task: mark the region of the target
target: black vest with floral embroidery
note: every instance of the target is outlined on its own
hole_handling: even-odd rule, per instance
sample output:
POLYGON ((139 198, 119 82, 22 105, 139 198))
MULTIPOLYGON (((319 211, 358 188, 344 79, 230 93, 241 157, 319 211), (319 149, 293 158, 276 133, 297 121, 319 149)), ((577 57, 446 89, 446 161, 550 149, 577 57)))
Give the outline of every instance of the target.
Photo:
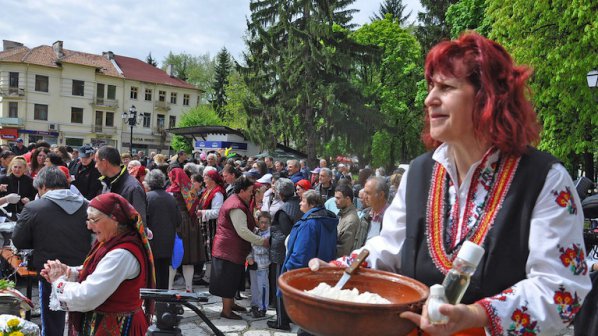
MULTIPOLYGON (((531 216, 537 199, 544 185, 548 171, 558 160, 552 156, 530 147, 527 153, 522 156, 518 163, 508 190, 502 199, 502 203, 481 244, 486 252, 472 277, 471 282, 461 302, 468 304, 483 298, 495 295, 526 278, 526 264, 529 253, 528 246, 531 216)), ((444 275, 436 265, 431 256, 426 235, 429 193, 435 162, 432 158, 432 151, 417 158, 411 163, 408 175, 406 194, 406 216, 407 220, 406 237, 401 253, 401 274, 414 278, 429 286, 442 283, 444 275)))

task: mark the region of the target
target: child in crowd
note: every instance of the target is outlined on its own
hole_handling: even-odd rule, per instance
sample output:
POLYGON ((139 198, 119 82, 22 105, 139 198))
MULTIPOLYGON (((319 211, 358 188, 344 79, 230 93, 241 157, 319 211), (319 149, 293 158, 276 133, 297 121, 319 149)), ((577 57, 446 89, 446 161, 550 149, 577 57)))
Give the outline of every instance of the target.
MULTIPOLYGON (((264 317, 269 304, 269 267, 270 263, 269 256, 269 248, 264 246, 252 245, 252 252, 248 255, 247 260, 249 266, 250 274, 251 292, 252 296, 251 301, 251 311, 254 318, 264 317)), ((263 237, 270 237, 271 214, 263 211, 258 214, 258 226, 255 233, 263 237)))

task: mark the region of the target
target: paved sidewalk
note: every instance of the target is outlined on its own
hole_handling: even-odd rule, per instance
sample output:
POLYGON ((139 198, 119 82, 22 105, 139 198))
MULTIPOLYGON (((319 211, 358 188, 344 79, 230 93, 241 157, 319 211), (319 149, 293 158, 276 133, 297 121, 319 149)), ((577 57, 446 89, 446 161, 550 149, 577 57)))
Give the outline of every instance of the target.
MULTIPOLYGON (((237 313, 244 319, 240 320, 231 320, 220 317, 222 305, 221 297, 209 296, 209 302, 198 304, 198 306, 211 322, 227 336, 286 336, 295 335, 298 327, 291 323, 292 328, 291 332, 285 332, 278 330, 268 328, 265 322, 276 315, 275 310, 272 309, 268 310, 266 316, 261 318, 253 318, 249 312, 245 313, 237 313)), ((213 335, 212 330, 192 311, 184 306, 185 313, 179 327, 183 335, 194 336, 213 335)), ((244 307, 250 307, 250 291, 246 290, 243 294, 244 300, 236 300, 235 302, 244 307)), ((199 293, 208 292, 208 288, 203 286, 194 286, 194 290, 199 293)), ((175 283, 175 289, 184 289, 184 286, 180 287, 175 283)))

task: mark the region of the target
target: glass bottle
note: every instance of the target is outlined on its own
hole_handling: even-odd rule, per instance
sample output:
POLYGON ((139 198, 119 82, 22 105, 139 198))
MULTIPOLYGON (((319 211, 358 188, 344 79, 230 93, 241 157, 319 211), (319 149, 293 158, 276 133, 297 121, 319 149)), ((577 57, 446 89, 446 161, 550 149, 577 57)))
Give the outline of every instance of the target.
POLYGON ((445 290, 443 286, 438 284, 436 284, 430 287, 430 297, 427 303, 428 312, 428 316, 430 323, 435 324, 446 324, 448 321, 448 317, 440 313, 439 309, 440 305, 449 303, 448 302, 445 296, 445 290))
POLYGON ((446 275, 442 284, 444 288, 445 294, 449 304, 457 305, 461 300, 469 285, 471 276, 475 271, 485 251, 483 248, 476 244, 469 241, 465 241, 453 263, 451 270, 446 275))

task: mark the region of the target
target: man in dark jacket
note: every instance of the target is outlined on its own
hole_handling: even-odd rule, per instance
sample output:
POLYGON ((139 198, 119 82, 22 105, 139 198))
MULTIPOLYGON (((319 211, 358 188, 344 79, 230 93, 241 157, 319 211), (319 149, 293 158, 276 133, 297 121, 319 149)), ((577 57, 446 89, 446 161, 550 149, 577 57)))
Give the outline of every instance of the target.
POLYGON ((81 193, 87 200, 90 200, 101 193, 102 189, 102 185, 99 179, 102 176, 95 166, 95 162, 93 159, 95 151, 90 145, 84 145, 79 150, 79 162, 76 166, 75 171, 75 179, 72 183, 81 193))
MULTIPOLYGON (((45 167, 39 172, 34 180, 34 185, 38 190, 40 198, 26 204, 17 222, 12 236, 13 244, 19 249, 33 249, 32 265, 35 270, 40 271, 44 269, 44 264, 49 260, 58 260, 67 265, 81 265, 91 247, 91 232, 86 228, 87 212, 87 203, 82 196, 74 194, 69 190, 65 175, 56 167, 45 167)), ((39 283, 42 330, 43 335, 63 335, 65 323, 65 311, 50 311, 49 306, 49 301, 52 285, 41 277, 39 283)))
POLYGON ((101 175, 100 180, 102 184, 102 193, 112 192, 120 195, 124 198, 128 200, 131 205, 135 208, 140 215, 144 224, 147 224, 146 218, 147 208, 147 201, 144 189, 138 180, 128 174, 127 167, 121 164, 121 158, 120 154, 116 148, 109 146, 102 146, 95 154, 95 165, 101 175))

